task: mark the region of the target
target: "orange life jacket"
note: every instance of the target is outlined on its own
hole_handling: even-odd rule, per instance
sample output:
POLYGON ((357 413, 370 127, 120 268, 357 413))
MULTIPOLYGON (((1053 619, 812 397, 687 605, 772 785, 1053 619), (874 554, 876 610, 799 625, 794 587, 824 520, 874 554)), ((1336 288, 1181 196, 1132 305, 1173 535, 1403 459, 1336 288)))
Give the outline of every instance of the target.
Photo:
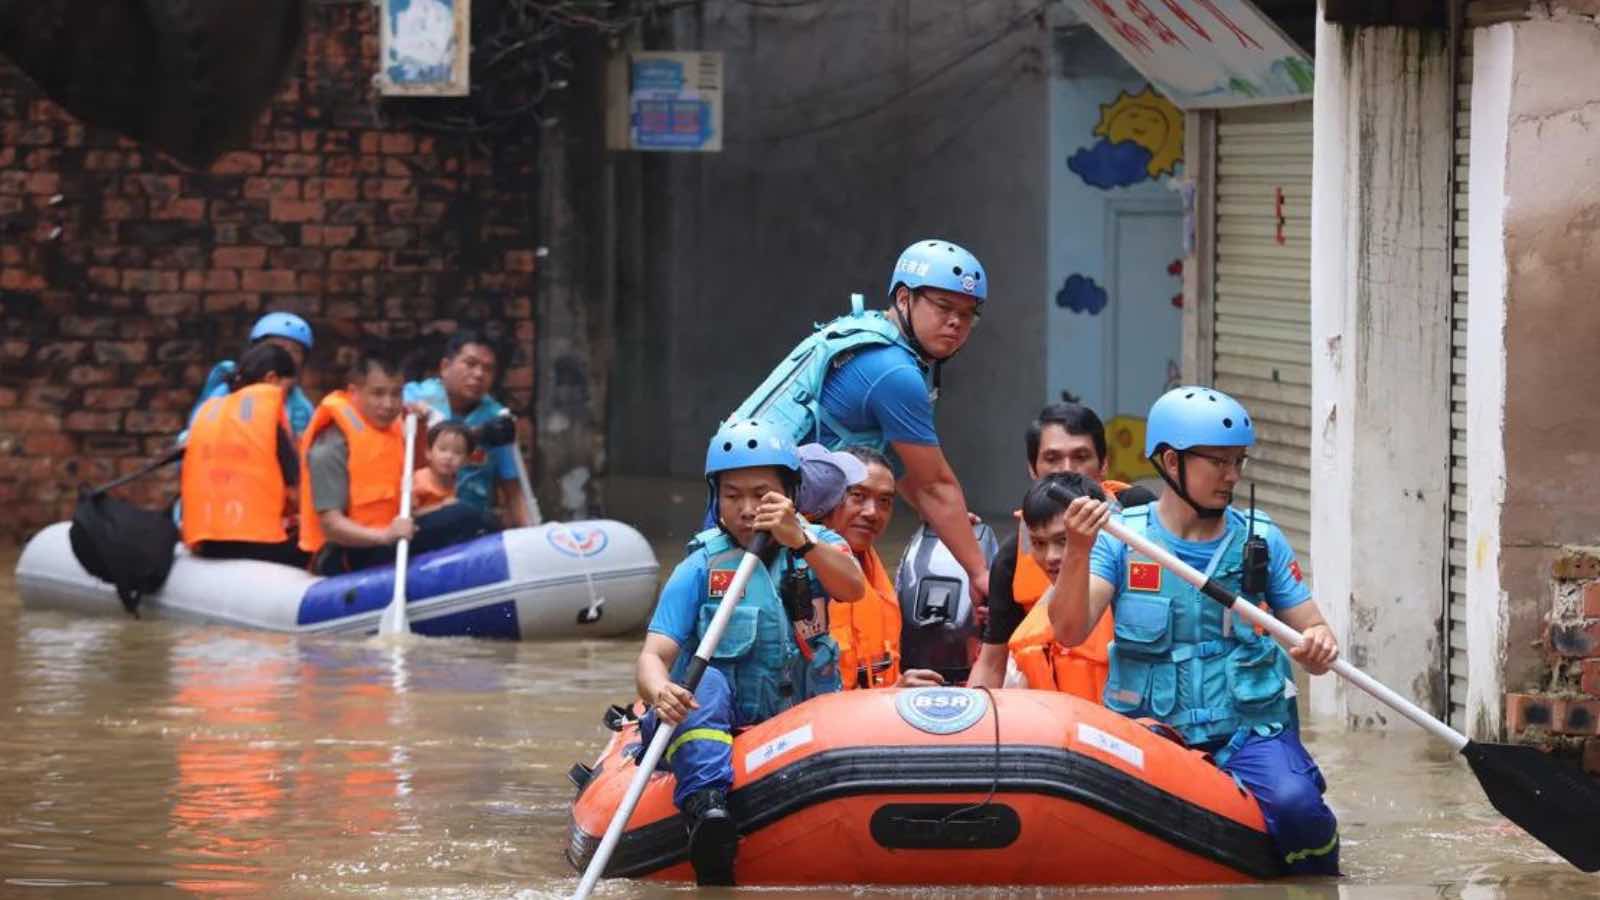
POLYGON ((329 393, 317 408, 302 438, 300 451, 302 472, 306 472, 307 489, 301 491, 300 548, 309 553, 317 553, 326 541, 310 488, 309 451, 318 434, 330 424, 339 428, 348 443, 349 500, 345 515, 358 524, 374 528, 385 528, 400 512, 400 483, 405 463, 403 427, 399 419, 380 431, 365 419, 343 391, 329 393))
POLYGON ((900 677, 900 637, 902 618, 897 595, 876 549, 869 548, 865 557, 858 557, 867 580, 867 593, 855 602, 829 601, 828 617, 830 633, 840 647, 839 665, 844 689, 893 686, 900 677))
MULTIPOLYGON (((1019 533, 1019 550, 1013 584, 1013 599, 1028 612, 1011 636, 1008 646, 1014 663, 1032 689, 1063 691, 1100 704, 1109 668, 1107 646, 1113 636, 1114 620, 1108 607, 1086 641, 1076 647, 1065 648, 1055 641, 1047 606, 1036 603, 1051 585, 1048 575, 1023 548, 1024 544, 1019 533)), ((1108 480, 1101 483, 1109 499, 1130 487, 1126 483, 1108 480)))
POLYGON ((288 540, 284 524, 287 490, 277 453, 279 430, 286 427, 284 390, 278 386, 262 382, 204 402, 194 417, 186 447, 181 481, 183 542, 191 548, 203 541, 234 541, 278 543, 288 540))

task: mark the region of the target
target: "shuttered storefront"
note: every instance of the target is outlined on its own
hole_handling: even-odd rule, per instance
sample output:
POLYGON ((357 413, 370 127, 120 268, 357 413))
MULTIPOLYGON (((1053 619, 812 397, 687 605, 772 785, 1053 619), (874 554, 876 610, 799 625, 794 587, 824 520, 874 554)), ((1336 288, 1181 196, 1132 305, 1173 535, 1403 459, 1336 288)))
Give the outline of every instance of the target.
POLYGON ((1466 410, 1468 263, 1468 189, 1472 55, 1472 29, 1462 28, 1458 45, 1454 134, 1452 281, 1451 378, 1449 393, 1451 431, 1449 465, 1451 491, 1448 510, 1448 557, 1446 569, 1448 597, 1445 627, 1445 669, 1448 688, 1448 720, 1458 730, 1465 730, 1467 675, 1466 517, 1467 507, 1466 410))
POLYGON ((1258 441, 1236 502, 1242 509, 1248 501, 1248 483, 1255 483, 1257 504, 1280 525, 1309 574, 1310 477, 1309 472, 1311 380, 1310 341, 1310 230, 1312 163, 1312 120, 1310 103, 1219 111, 1216 134, 1216 211, 1214 305, 1214 386, 1240 400, 1252 412, 1258 441))

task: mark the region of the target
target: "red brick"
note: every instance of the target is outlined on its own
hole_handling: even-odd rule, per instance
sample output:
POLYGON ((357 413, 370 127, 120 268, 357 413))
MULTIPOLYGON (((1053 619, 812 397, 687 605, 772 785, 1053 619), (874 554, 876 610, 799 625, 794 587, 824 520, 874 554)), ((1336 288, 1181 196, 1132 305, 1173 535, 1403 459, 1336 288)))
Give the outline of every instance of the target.
POLYGON ((39 346, 35 361, 42 364, 64 363, 69 364, 75 363, 82 359, 86 352, 88 347, 87 343, 80 341, 68 341, 56 343, 49 343, 39 346))
POLYGON ((125 363, 138 364, 147 362, 149 354, 148 343, 141 341, 97 341, 94 345, 94 355, 97 362, 107 364, 125 363))
POLYGON ((261 154, 248 152, 230 152, 219 158, 210 169, 211 173, 221 175, 256 174, 263 171, 264 166, 261 154))
POLYGON ((532 387, 534 380, 534 374, 531 366, 522 366, 524 367, 507 368, 502 381, 503 386, 510 388, 527 388, 532 387))
POLYGON ((504 268, 509 271, 516 272, 530 273, 535 271, 536 259, 534 251, 530 250, 513 250, 505 252, 504 263, 504 268))
POLYGON ((298 179, 286 177, 252 177, 245 179, 242 194, 246 199, 273 199, 277 198, 296 199, 300 198, 300 183, 298 179))
POLYGON ((48 286, 42 275, 19 268, 9 268, 0 273, 0 289, 24 292, 44 291, 48 286))
POLYGON ((417 195, 415 183, 409 179, 379 178, 363 180, 362 191, 364 198, 370 200, 377 199, 394 201, 415 199, 417 195))
POLYGON ((121 410, 130 409, 139 403, 139 392, 136 388, 91 388, 84 391, 83 405, 91 409, 104 410, 121 410))
POLYGON ((28 434, 21 443, 25 454, 40 457, 63 456, 75 453, 77 449, 75 441, 66 434, 58 432, 46 432, 28 434))
POLYGON ((32 194, 52 195, 59 192, 60 186, 60 178, 58 173, 45 173, 41 172, 28 176, 25 183, 24 192, 32 194))
POLYGON ((1594 581, 1585 585, 1583 590, 1584 610, 1584 616, 1594 618, 1600 618, 1600 581, 1594 581))
MULTIPOLYGON (((157 347, 156 356, 157 360, 164 363, 181 362, 197 360, 202 358, 204 348, 200 342, 191 340, 177 340, 164 342, 157 347)), ((161 384, 165 381, 164 376, 155 379, 151 384, 156 385, 161 384)), ((144 384, 142 380, 136 379, 135 384, 144 384)), ((158 376, 162 373, 155 372, 158 376)))
POLYGON ((59 327, 62 334, 71 337, 114 337, 118 332, 120 324, 116 318, 106 317, 64 316, 59 321, 59 327))
POLYGON ((114 433, 120 431, 122 419, 122 414, 118 412, 93 412, 80 410, 67 414, 65 426, 68 431, 77 432, 101 432, 114 433))
POLYGON ((139 443, 137 438, 124 435, 97 435, 84 438, 84 448, 86 453, 104 457, 129 455, 138 452, 139 443))
POLYGON ((1548 646, 1551 652, 1557 656, 1566 657, 1587 658, 1600 656, 1600 621, 1592 621, 1581 624, 1569 624, 1557 623, 1550 626, 1548 633, 1548 646))
POLYGON ((126 415, 125 430, 134 434, 175 433, 183 428, 183 421, 180 414, 173 412, 132 411, 126 415))
POLYGON ((1584 740, 1582 755, 1582 765, 1585 771, 1592 775, 1600 775, 1600 738, 1592 737, 1584 740))
POLYGON ((76 385, 110 384, 117 381, 117 371, 114 367, 83 365, 75 365, 68 370, 67 378, 70 383, 76 385))
POLYGON ((1574 699, 1560 702, 1560 719, 1555 730, 1559 733, 1570 735, 1600 736, 1600 700, 1580 700, 1574 699))
POLYGON ((117 269, 110 267, 90 267, 87 274, 90 284, 96 287, 110 288, 115 289, 121 286, 121 274, 117 269))
POLYGON ((385 154, 409 154, 416 151, 416 141, 410 134, 396 133, 382 134, 380 142, 381 151, 385 154))
POLYGON ((371 250, 337 250, 332 253, 330 264, 330 268, 336 271, 360 271, 377 269, 383 262, 384 255, 381 251, 371 250))
POLYGON ((303 176, 316 174, 319 170, 321 165, 321 159, 317 155, 306 153, 286 153, 276 157, 270 161, 267 171, 272 174, 283 175, 303 176))
POLYGON ((314 226, 308 225, 303 227, 302 231, 304 243, 309 246, 318 245, 330 247, 341 247, 349 245, 355 238, 358 230, 353 226, 330 225, 320 226, 314 226), (316 233, 316 241, 312 240, 311 235, 314 229, 316 233))
POLYGON ((1600 696, 1600 659, 1589 659, 1582 662, 1580 687, 1583 692, 1592 696, 1600 696))
POLYGON ((62 424, 62 417, 54 412, 14 408, 12 409, 0 409, 0 432, 9 432, 15 434, 40 431, 58 431, 62 424))
POLYGON ((305 180, 304 197, 308 200, 324 199, 329 200, 354 200, 358 198, 358 182, 353 178, 309 178, 305 180))
POLYGON ((239 282, 237 273, 231 270, 217 269, 186 271, 183 276, 183 291, 213 291, 230 292, 239 290, 239 282))
POLYGON ((150 294, 145 299, 145 310, 151 316, 170 318, 194 314, 199 309, 199 299, 196 295, 187 293, 169 293, 167 294, 150 294))
POLYGON ((128 220, 145 218, 147 214, 147 205, 144 199, 106 196, 101 203, 101 216, 105 219, 114 221, 119 220, 128 220))
POLYGON ((5 387, 0 387, 0 409, 5 409, 13 407, 17 405, 19 396, 17 391, 13 388, 5 387))
POLYGON ((258 269, 265 265, 268 251, 266 247, 227 247, 214 250, 212 256, 212 264, 219 268, 248 269, 258 269))
POLYGON ((322 250, 299 247, 292 247, 273 250, 270 254, 270 265, 276 269, 286 269, 299 271, 321 269, 326 261, 322 250))
POLYGON ((135 269, 123 271, 121 287, 125 290, 152 292, 173 292, 180 289, 180 278, 177 272, 135 269))
POLYGON ((241 273, 241 286, 244 292, 278 293, 293 293, 296 289, 295 272, 282 270, 246 270, 241 273))
POLYGON ((1532 728, 1552 730, 1558 721, 1564 718, 1560 709, 1561 701, 1551 697, 1509 692, 1505 697, 1505 718, 1507 733, 1517 734, 1532 728))
POLYGON ((200 198, 175 198, 170 201, 152 206, 150 216, 155 220, 200 222, 205 218, 206 201, 200 198))
POLYGON ((324 208, 321 201, 307 201, 280 199, 271 200, 269 214, 272 221, 281 222, 318 222, 324 218, 324 208))
POLYGON ((254 311, 260 307, 261 300, 259 295, 247 293, 220 293, 208 295, 204 299, 203 304, 205 312, 254 311))

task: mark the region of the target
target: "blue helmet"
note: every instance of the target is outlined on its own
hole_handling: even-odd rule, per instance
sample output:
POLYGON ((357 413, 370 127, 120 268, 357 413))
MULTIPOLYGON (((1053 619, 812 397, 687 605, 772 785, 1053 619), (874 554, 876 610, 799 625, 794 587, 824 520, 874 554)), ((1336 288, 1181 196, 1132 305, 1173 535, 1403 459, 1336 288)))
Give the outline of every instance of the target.
POLYGON ((313 347, 313 337, 312 330, 308 323, 300 316, 284 312, 272 312, 261 317, 254 325, 248 339, 253 343, 269 337, 280 337, 295 341, 309 350, 313 347))
POLYGON ((986 299, 988 282, 981 263, 972 253, 957 245, 944 240, 928 239, 915 242, 903 251, 896 263, 888 283, 888 295, 892 299, 898 286, 903 284, 909 288, 931 287, 971 296, 981 305, 986 299))
POLYGON ((783 431, 769 424, 752 419, 724 422, 712 438, 708 447, 705 466, 705 476, 709 479, 722 472, 737 469, 767 466, 777 467, 788 471, 791 475, 799 473, 800 457, 794 441, 783 431))
POLYGON ((1240 403, 1222 392, 1204 386, 1182 386, 1168 391, 1151 406, 1146 423, 1145 457, 1151 457, 1164 447, 1185 450, 1198 446, 1251 446, 1256 441, 1250 414, 1240 403))

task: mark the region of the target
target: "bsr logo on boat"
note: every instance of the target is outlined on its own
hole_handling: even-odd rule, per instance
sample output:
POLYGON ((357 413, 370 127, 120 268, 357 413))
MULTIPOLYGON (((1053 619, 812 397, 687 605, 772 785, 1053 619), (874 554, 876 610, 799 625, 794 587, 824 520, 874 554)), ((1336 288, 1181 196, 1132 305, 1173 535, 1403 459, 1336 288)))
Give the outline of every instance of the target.
POLYGON ((598 556, 610 542, 607 533, 601 529, 587 529, 568 527, 555 527, 547 531, 547 541, 556 550, 564 555, 576 558, 585 558, 598 556))
POLYGON ((982 692, 963 688, 930 687, 901 691, 896 697, 896 711, 906 723, 919 730, 933 734, 954 734, 965 730, 981 719, 987 710, 987 698, 982 692))

